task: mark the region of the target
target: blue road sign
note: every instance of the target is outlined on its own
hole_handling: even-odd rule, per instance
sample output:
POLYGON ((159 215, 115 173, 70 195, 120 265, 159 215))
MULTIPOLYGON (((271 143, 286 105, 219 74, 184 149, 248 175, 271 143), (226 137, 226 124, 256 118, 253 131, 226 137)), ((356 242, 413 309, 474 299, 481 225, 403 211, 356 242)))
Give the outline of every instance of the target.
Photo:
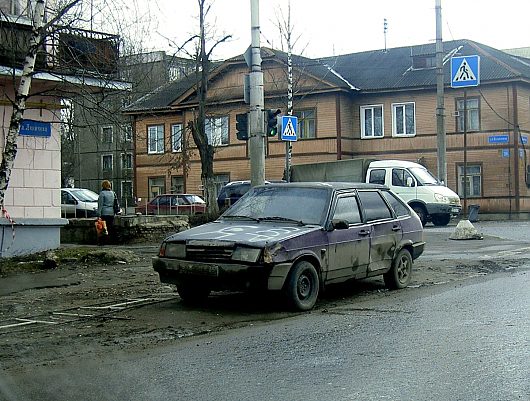
POLYGON ((510 142, 509 141, 509 136, 507 135, 492 135, 488 137, 488 143, 493 144, 498 144, 502 143, 502 144, 510 142))
POLYGON ((27 136, 50 137, 51 135, 51 123, 26 119, 23 119, 20 126, 19 134, 27 136))
POLYGON ((480 57, 476 55, 456 57, 451 58, 451 87, 458 88, 474 86, 478 86, 480 83, 480 57))
POLYGON ((297 117, 286 115, 288 116, 282 116, 281 139, 285 141, 297 141, 297 117))
POLYGON ((521 143, 525 145, 528 143, 528 137, 524 135, 522 136, 521 137, 521 143))

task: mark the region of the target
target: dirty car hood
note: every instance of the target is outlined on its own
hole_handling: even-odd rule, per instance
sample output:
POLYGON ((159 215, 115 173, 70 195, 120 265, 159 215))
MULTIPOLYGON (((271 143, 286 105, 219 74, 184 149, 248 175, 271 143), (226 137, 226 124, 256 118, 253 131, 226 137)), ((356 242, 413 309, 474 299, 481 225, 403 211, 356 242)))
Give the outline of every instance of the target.
POLYGON ((322 227, 314 225, 302 225, 273 222, 254 222, 249 220, 236 222, 218 221, 206 224, 178 233, 166 238, 166 241, 211 240, 223 241, 262 247, 277 242, 289 239, 304 234, 322 229, 322 227))

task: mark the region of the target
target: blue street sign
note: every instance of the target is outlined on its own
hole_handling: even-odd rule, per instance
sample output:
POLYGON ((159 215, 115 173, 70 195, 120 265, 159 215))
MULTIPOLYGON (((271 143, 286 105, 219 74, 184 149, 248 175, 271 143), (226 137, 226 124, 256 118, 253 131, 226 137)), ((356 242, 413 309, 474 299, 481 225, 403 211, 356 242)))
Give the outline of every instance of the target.
POLYGON ((493 144, 500 144, 509 143, 509 136, 507 135, 492 135, 488 137, 488 143, 493 144))
POLYGON ((39 121, 23 119, 20 126, 19 134, 22 135, 28 136, 51 137, 51 123, 39 121))
POLYGON ((525 145, 528 143, 528 137, 524 135, 522 136, 521 137, 521 143, 525 145))
POLYGON ((456 57, 451 58, 451 87, 458 88, 474 86, 478 86, 480 82, 480 57, 476 55, 456 57))
POLYGON ((502 157, 505 158, 509 158, 510 156, 510 150, 508 149, 502 149, 502 157))
POLYGON ((297 129, 298 125, 297 118, 298 117, 286 115, 288 116, 282 116, 281 139, 285 141, 297 141, 297 129))

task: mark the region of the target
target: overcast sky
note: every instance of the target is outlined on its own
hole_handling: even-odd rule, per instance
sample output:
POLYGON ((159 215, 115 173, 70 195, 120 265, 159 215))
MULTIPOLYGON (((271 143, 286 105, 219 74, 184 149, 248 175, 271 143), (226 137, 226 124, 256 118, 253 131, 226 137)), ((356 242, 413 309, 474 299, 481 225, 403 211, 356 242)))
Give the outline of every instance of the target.
MULTIPOLYGON (((294 52, 309 57, 328 56, 384 48, 383 20, 388 20, 387 47, 396 47, 433 42, 435 38, 435 0, 291 0, 291 11, 294 35, 300 37, 294 52)), ((467 38, 500 49, 530 46, 530 0, 442 0, 443 41, 467 38)), ((193 32, 197 31, 197 0, 137 0, 149 4, 151 14, 154 18, 151 23, 152 38, 149 48, 156 50, 169 50, 167 37, 180 44, 193 32)), ((207 20, 215 23, 217 35, 228 34, 234 36, 231 41, 220 46, 214 54, 216 59, 228 58, 243 53, 250 43, 250 0, 215 0, 207 20)), ((280 48, 278 29, 274 25, 277 20, 276 15, 281 8, 286 16, 288 0, 260 0, 261 46, 280 48)))

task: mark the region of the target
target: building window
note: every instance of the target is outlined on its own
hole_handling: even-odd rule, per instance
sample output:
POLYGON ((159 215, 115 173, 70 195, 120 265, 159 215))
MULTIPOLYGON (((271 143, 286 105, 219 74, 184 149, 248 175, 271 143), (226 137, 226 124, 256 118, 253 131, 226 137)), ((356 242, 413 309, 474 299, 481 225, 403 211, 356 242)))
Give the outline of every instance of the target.
POLYGON ((154 126, 148 126, 148 154, 158 154, 164 152, 164 125, 158 125, 154 126))
POLYGON ((397 103, 392 105, 393 115, 393 136, 413 136, 416 134, 415 127, 415 103, 409 102, 411 103, 397 103))
POLYGON ((111 155, 102 155, 101 162, 102 160, 102 170, 106 172, 111 172, 113 169, 113 156, 111 155))
POLYGON ((184 180, 182 176, 172 176, 171 179, 171 193, 184 193, 184 180))
POLYGON ((383 137, 384 128, 383 115, 383 105, 374 105, 372 106, 361 106, 360 110, 361 120, 361 138, 370 138, 383 137))
POLYGON ((151 200, 152 199, 158 195, 166 193, 165 192, 165 178, 162 176, 158 177, 150 177, 148 180, 149 199, 151 200))
POLYGON ((173 124, 171 127, 171 136, 172 152, 181 152, 182 150, 182 124, 173 124))
POLYGON ((121 168, 124 169, 132 169, 132 153, 122 153, 121 156, 121 168))
POLYGON ((298 118, 298 126, 297 139, 308 139, 316 137, 316 112, 314 108, 310 110, 300 110, 292 114, 298 118))
MULTIPOLYGON (((482 197, 482 166, 479 164, 467 164, 466 185, 466 197, 482 197)), ((458 165, 458 192, 459 196, 464 197, 464 165, 458 165)))
MULTIPOLYGON (((480 130, 480 107, 479 98, 468 98, 466 102, 467 114, 467 131, 476 131, 480 130)), ((457 132, 464 132, 464 99, 457 99, 457 103, 456 108, 457 109, 456 118, 457 132)))
POLYGON ((111 126, 104 126, 106 127, 102 127, 102 142, 105 143, 112 143, 113 141, 113 127, 111 126))
POLYGON ((122 140, 124 142, 131 142, 132 140, 132 126, 127 124, 121 126, 121 130, 122 140))
POLYGON ((205 122, 205 129, 209 144, 213 146, 227 145, 229 142, 229 133, 228 129, 229 125, 229 120, 227 115, 222 117, 217 117, 207 118, 205 122))

